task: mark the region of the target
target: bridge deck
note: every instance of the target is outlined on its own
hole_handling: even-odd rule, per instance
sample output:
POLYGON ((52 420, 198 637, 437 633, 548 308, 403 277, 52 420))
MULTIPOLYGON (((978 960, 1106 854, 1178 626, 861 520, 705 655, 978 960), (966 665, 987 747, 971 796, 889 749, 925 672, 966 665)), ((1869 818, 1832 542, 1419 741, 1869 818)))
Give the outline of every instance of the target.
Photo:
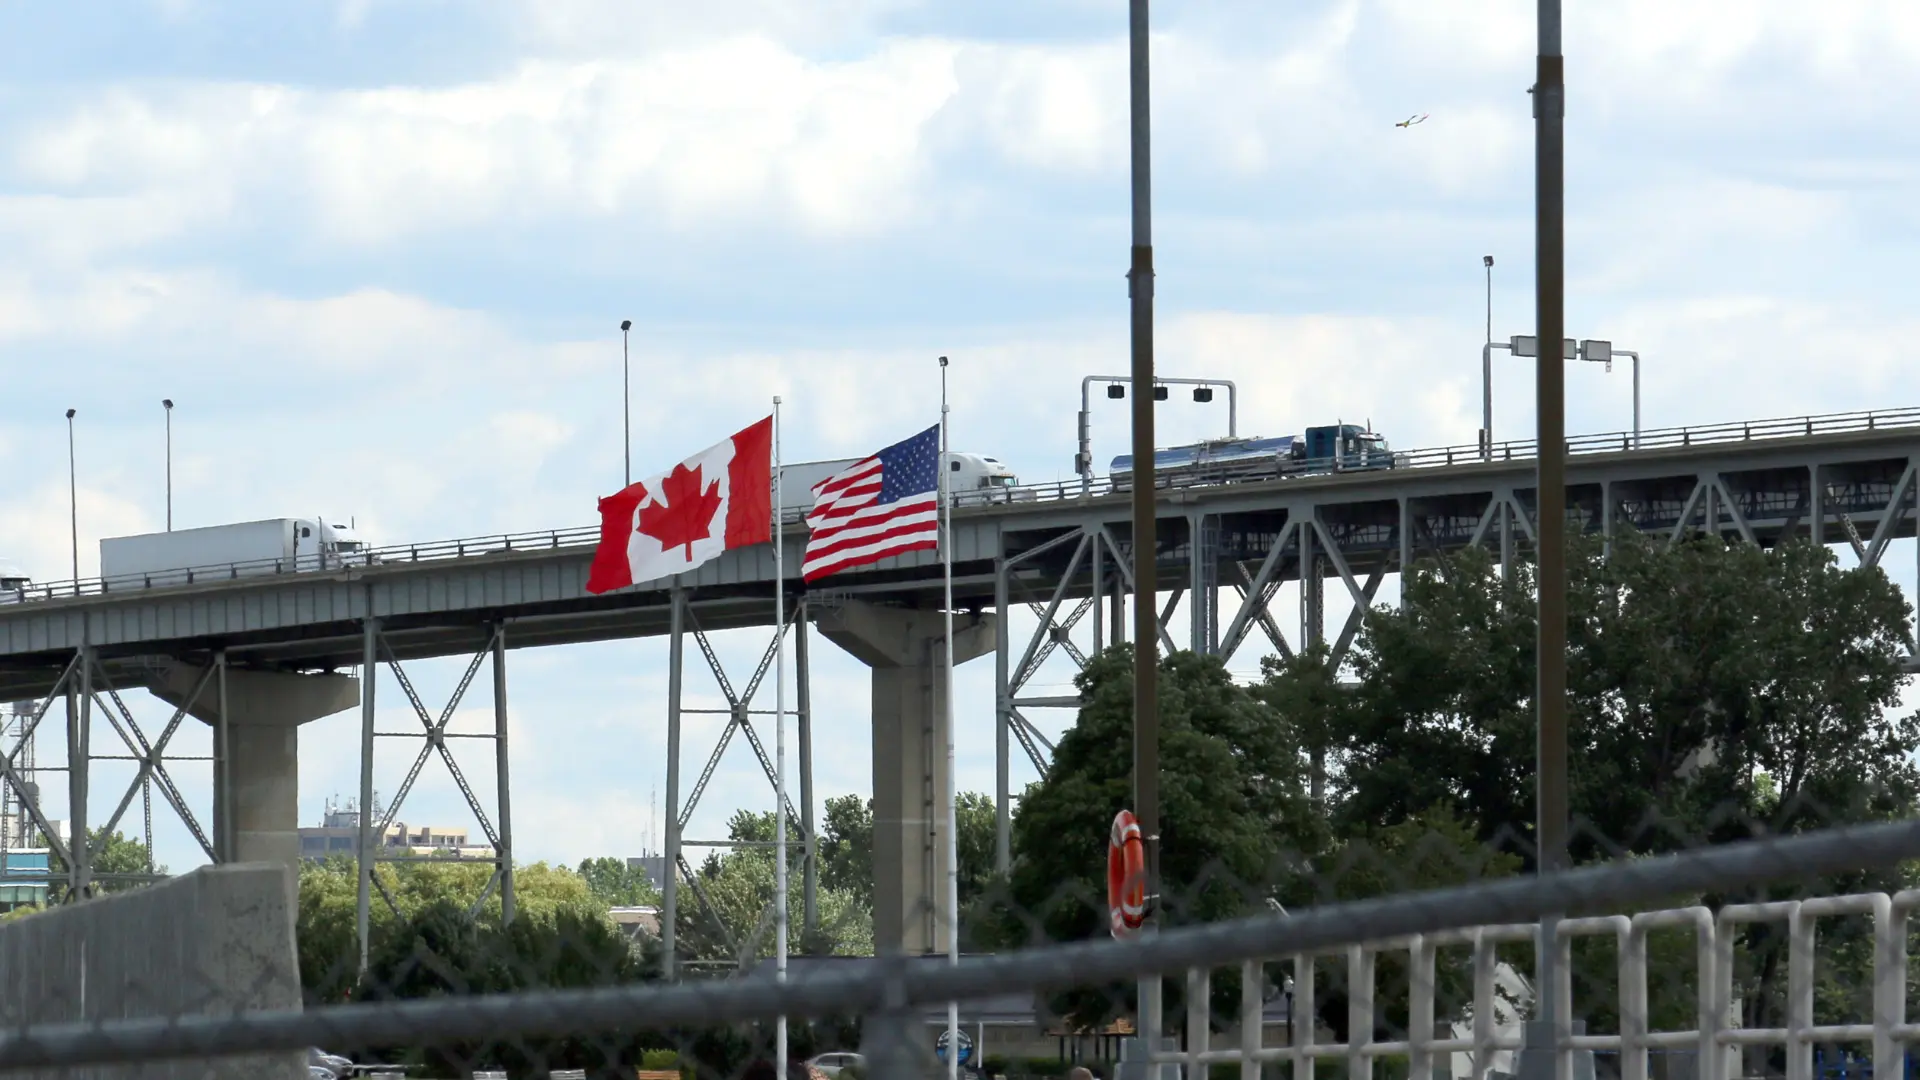
MULTIPOLYGON (((360 659, 362 619, 374 615, 401 659, 466 653, 483 647, 491 623, 506 620, 508 644, 516 648, 664 634, 669 628, 666 584, 594 598, 583 589, 594 529, 463 544, 460 556, 438 558, 435 546, 384 549, 386 561, 365 568, 212 581, 160 588, 42 596, 0 606, 0 699, 43 693, 82 643, 96 647, 114 678, 133 682, 158 657, 197 659, 223 647, 234 664, 304 670, 350 667, 360 659)), ((1912 465, 1920 456, 1920 410, 1896 426, 1872 418, 1835 433, 1808 421, 1777 422, 1771 437, 1667 440, 1648 449, 1581 452, 1568 465, 1571 526, 1593 532, 1607 523, 1668 532, 1715 504, 1724 529, 1767 545, 1820 528, 1827 543, 1847 542, 1850 529, 1876 557, 1888 539, 1914 535, 1912 465)), ((1506 498, 1523 512, 1517 532, 1530 530, 1534 463, 1525 457, 1483 461, 1469 460, 1416 468, 1162 489, 1157 563, 1167 591, 1190 581, 1191 521, 1202 518, 1207 580, 1226 587, 1239 580, 1234 563, 1259 565, 1292 521, 1316 521, 1353 574, 1490 538, 1490 507, 1506 498)), ((961 507, 955 513, 956 601, 966 607, 993 608, 997 563, 1061 536, 1105 527, 1118 551, 1129 552, 1130 495, 1097 485, 1085 496, 1074 485, 1005 503, 961 507)), ((731 553, 684 577, 694 617, 707 630, 772 624, 773 559, 771 545, 731 553)), ((941 570, 932 553, 916 553, 811 592, 813 603, 854 596, 927 606, 938 603, 941 570)), ((1013 582, 1014 603, 1053 592, 1074 546, 1062 544, 1022 562, 1013 582)), ((1297 557, 1282 552, 1274 580, 1298 577, 1297 557)), ((1077 600, 1092 590, 1083 566, 1064 594, 1077 600)), ((787 566, 797 570, 804 537, 787 536, 787 566)))

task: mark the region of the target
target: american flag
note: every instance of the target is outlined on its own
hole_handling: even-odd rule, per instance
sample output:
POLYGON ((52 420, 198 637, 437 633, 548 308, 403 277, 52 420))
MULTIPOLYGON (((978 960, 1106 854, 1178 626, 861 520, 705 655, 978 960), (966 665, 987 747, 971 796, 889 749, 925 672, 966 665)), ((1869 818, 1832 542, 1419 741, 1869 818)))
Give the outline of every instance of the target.
POLYGON ((810 534, 803 558, 802 577, 807 582, 906 552, 937 547, 939 530, 939 429, 938 425, 886 448, 812 487, 815 503, 807 518, 810 534))

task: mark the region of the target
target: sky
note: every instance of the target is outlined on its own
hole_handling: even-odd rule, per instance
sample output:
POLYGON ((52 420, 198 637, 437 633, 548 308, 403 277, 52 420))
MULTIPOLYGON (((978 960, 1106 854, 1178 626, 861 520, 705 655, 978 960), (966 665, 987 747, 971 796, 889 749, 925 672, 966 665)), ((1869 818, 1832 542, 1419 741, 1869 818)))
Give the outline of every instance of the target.
MULTIPOLYGON (((166 519, 162 397, 173 399, 173 515, 178 527, 282 516, 351 517, 376 544, 586 525, 621 478, 621 319, 632 319, 632 454, 638 474, 664 468, 754 420, 783 395, 787 461, 864 454, 938 419, 940 354, 950 356, 954 446, 1000 457, 1031 482, 1070 477, 1079 379, 1127 368, 1128 153, 1125 5, 1118 0, 716 0, 694 5, 642 0, 316 0, 270 5, 183 0, 108 0, 87 6, 0 4, 0 553, 41 580, 70 576, 65 410, 73 407, 81 574, 97 566, 96 538, 159 529, 166 519)), ((1153 212, 1160 371, 1238 382, 1242 434, 1276 435, 1362 418, 1403 449, 1474 442, 1489 294, 1495 339, 1533 331, 1531 0, 1162 0, 1153 11, 1153 212)), ((1920 83, 1920 7, 1889 0, 1624 0, 1567 6, 1567 328, 1642 352, 1645 428, 1920 405, 1920 375, 1898 359, 1915 328, 1908 254, 1920 229, 1920 138, 1906 115, 1920 83)), ((510 655, 514 837, 522 861, 637 855, 662 833, 666 642, 650 639, 510 655)), ((813 671, 819 797, 869 790, 867 682, 858 662, 819 641, 813 671)), ((357 718, 345 713, 302 730, 301 822, 357 789, 357 718)), ((956 701, 961 786, 992 789, 992 666, 984 660, 962 669, 956 701)), ((1632 422, 1628 368, 1573 364, 1567 375, 1570 432, 1621 431, 1632 422)), ((733 808, 772 809, 769 786, 736 739, 687 834, 713 837, 733 808)), ((447 771, 431 761, 399 817, 414 824, 473 826, 447 771)), ((1495 437, 1530 437, 1533 386, 1526 363, 1497 358, 1495 437)), ((1163 444, 1223 433, 1223 408, 1173 399, 1159 411, 1163 444)), ((175 871, 200 861, 186 832, 155 805, 158 854, 175 871)), ((436 713, 465 667, 458 658, 409 667, 436 713)), ((1124 451, 1125 409, 1095 397, 1096 459, 1124 451)), ((767 638, 744 630, 717 639, 737 683, 767 638)), ((375 787, 395 790, 415 748, 384 740, 375 787)), ((689 720, 683 774, 697 777, 718 726, 689 720)), ((211 797, 204 760, 173 766, 202 820, 211 797)), ((461 742, 462 770, 483 790, 493 783, 490 746, 461 742)), ((454 720, 471 731, 492 720, 484 679, 454 720)), ((386 682, 382 727, 419 727, 386 682)), ((1065 692, 1073 669, 1058 657, 1032 687, 1065 692)), ((183 758, 207 753, 197 725, 175 740, 183 758)), ((711 706, 718 694, 690 667, 688 693, 711 706)), ((168 710, 143 699, 135 713, 157 728, 168 710)), ((1889 560, 1912 583, 1912 544, 1889 560)), ((96 791, 128 769, 100 762, 96 791)))

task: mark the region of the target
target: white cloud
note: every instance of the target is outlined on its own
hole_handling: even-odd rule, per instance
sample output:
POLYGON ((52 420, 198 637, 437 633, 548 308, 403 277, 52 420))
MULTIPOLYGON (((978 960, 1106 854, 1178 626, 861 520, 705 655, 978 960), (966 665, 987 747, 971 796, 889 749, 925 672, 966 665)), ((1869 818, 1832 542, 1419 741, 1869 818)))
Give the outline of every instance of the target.
POLYGON ((638 4, 621 0, 510 0, 504 6, 524 48, 536 54, 604 56, 611 54, 646 54, 735 36, 743 27, 803 50, 829 49, 850 39, 867 36, 885 15, 922 6, 924 0, 718 0, 710 3, 688 4, 649 0, 638 4))
MULTIPOLYGON (((823 237, 867 236, 912 225, 973 180, 960 166, 987 150, 1001 164, 1042 175, 1123 174, 1128 157, 1124 38, 1035 43, 861 36, 891 5, 850 0, 826 11, 774 0, 612 20, 594 1, 525 10, 532 55, 494 78, 449 86, 330 90, 207 80, 105 87, 16 134, 12 166, 30 188, 73 198, 136 200, 142 221, 118 243, 171 236, 214 221, 292 227, 310 243, 385 246, 422 233, 570 220, 647 222, 681 231, 768 226, 823 237), (661 19, 677 26, 641 51, 622 51, 618 36, 661 19), (810 57, 804 24, 844 46, 835 60, 810 57), (569 43, 543 57, 538 42, 569 43)), ((1331 2, 1263 37, 1222 39, 1213 26, 1179 24, 1155 36, 1155 139, 1162 170, 1209 181, 1304 176, 1401 197, 1470 198, 1523 174, 1530 128, 1524 91, 1532 48, 1530 4, 1498 5, 1331 2), (1403 131, 1390 126, 1408 112, 1431 112, 1429 124, 1403 131)), ((1836 103, 1858 101, 1861 70, 1903 71, 1920 47, 1920 18, 1894 5, 1851 5, 1848 16, 1769 2, 1765 19, 1699 4, 1680 14, 1646 2, 1570 16, 1576 102, 1592 102, 1601 125, 1582 124, 1579 103, 1569 133, 1575 159, 1627 122, 1663 130, 1681 112, 1749 136, 1834 116, 1836 103), (1789 101, 1749 100, 1756 78, 1783 62, 1798 81, 1789 101)), ((54 245, 33 214, 16 212, 11 228, 54 245)), ((101 223, 60 244, 85 248, 108 243, 101 223)), ((108 203, 89 212, 114 222, 131 216, 108 203)))
POLYGON ((322 92, 246 84, 160 85, 109 91, 53 122, 33 126, 14 151, 15 166, 30 183, 76 195, 148 185, 223 202, 235 193, 276 204, 290 193, 314 206, 316 228, 338 240, 377 245, 412 232, 545 217, 646 209, 669 221, 789 218, 802 229, 856 235, 891 223, 911 208, 907 196, 921 175, 916 133, 952 92, 949 46, 904 42, 848 62, 812 62, 764 38, 747 35, 629 62, 529 62, 496 81, 445 88, 322 92))

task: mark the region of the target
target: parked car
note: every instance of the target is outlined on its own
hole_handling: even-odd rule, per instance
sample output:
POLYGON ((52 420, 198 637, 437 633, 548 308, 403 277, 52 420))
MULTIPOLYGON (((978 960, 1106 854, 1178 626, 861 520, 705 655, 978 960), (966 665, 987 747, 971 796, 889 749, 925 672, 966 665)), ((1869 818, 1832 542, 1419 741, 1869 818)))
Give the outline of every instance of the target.
POLYGON ((831 1052, 816 1056, 806 1064, 830 1079, 839 1076, 842 1070, 849 1067, 864 1070, 865 1060, 861 1054, 854 1052, 831 1052))

